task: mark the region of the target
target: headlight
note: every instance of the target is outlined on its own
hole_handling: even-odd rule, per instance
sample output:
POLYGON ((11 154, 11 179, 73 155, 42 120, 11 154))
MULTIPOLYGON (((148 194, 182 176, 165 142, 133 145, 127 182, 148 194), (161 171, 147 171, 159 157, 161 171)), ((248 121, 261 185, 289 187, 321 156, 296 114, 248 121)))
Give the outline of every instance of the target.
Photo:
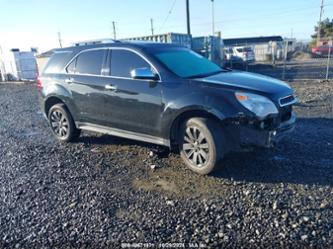
POLYGON ((266 117, 267 115, 272 114, 278 114, 278 110, 273 102, 267 98, 263 96, 255 94, 250 93, 236 92, 235 95, 238 101, 247 109, 252 112, 257 116, 262 119, 266 117))

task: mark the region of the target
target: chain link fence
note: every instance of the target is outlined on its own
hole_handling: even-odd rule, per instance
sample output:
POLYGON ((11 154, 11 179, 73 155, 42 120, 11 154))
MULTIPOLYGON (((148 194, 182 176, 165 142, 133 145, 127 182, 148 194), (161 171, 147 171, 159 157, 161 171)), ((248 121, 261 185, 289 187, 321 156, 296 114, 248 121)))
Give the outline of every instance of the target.
MULTIPOLYGON (((243 46, 237 46, 236 49, 241 50, 242 47, 244 51, 249 51, 241 58, 230 58, 225 61, 225 67, 257 73, 288 81, 311 80, 333 80, 333 54, 332 37, 327 37, 321 39, 317 46, 298 42, 294 39, 285 39, 281 43, 273 42, 266 44, 253 45, 245 44, 243 46), (247 56, 252 53, 254 54, 255 61, 247 60, 247 56)), ((231 49, 235 50, 235 47, 231 49)))

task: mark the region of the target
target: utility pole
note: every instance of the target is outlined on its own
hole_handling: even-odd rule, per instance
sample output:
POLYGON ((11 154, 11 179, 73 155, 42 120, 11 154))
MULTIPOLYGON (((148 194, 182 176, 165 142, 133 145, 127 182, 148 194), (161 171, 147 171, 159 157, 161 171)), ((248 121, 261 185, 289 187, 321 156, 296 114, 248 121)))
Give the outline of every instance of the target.
POLYGON ((320 35, 321 29, 321 23, 323 11, 324 5, 324 0, 322 0, 321 3, 320 10, 320 14, 318 27, 317 34, 317 46, 319 46, 320 41, 321 37, 321 33, 320 35))
POLYGON ((284 46, 284 63, 282 75, 282 79, 285 80, 286 76, 285 78, 286 69, 286 66, 288 54, 288 41, 285 41, 284 46))
POLYGON ((189 0, 186 0, 186 10, 187 26, 187 34, 190 35, 191 35, 190 22, 190 15, 189 4, 189 0))
POLYGON ((151 27, 151 32, 153 36, 154 34, 154 28, 153 24, 153 20, 151 17, 150 21, 151 27))
POLYGON ((60 48, 62 48, 62 44, 61 33, 59 32, 57 33, 58 37, 58 40, 60 48))
POLYGON ((212 4, 212 33, 213 37, 215 34, 215 18, 214 11, 215 13, 214 6, 214 0, 211 0, 212 4))
POLYGON ((116 39, 116 30, 115 23, 116 22, 112 21, 113 31, 113 35, 115 41, 116 39))
POLYGON ((333 44, 333 37, 331 37, 329 42, 328 43, 329 47, 328 56, 327 63, 326 76, 326 80, 330 79, 329 78, 329 73, 330 63, 332 50, 333 44))

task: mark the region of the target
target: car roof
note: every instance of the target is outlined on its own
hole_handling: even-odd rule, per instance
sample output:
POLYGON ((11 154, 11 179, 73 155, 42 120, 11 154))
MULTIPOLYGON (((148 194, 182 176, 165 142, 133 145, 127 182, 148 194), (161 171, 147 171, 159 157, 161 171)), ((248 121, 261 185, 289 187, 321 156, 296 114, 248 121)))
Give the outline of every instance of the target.
POLYGON ((111 47, 109 48, 116 47, 123 47, 137 49, 152 49, 173 48, 182 48, 186 47, 179 44, 163 43, 154 42, 140 41, 114 41, 116 42, 107 43, 103 43, 93 44, 74 46, 57 49, 55 49, 55 52, 59 52, 68 50, 73 51, 79 51, 89 49, 96 48, 111 47))

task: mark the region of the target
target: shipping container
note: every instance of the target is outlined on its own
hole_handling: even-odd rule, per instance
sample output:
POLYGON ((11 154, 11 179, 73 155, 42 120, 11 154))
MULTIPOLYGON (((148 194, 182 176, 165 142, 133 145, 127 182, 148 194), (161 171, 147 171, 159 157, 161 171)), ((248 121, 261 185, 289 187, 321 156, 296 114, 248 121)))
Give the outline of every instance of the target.
POLYGON ((165 33, 167 34, 154 35, 138 37, 134 37, 126 39, 123 40, 128 40, 147 41, 164 43, 172 43, 181 45, 188 48, 191 48, 191 36, 186 34, 172 33, 165 33))
POLYGON ((209 59, 217 64, 221 65, 223 61, 223 42, 221 38, 217 36, 204 36, 200 37, 196 37, 192 38, 192 49, 196 52, 209 59))

